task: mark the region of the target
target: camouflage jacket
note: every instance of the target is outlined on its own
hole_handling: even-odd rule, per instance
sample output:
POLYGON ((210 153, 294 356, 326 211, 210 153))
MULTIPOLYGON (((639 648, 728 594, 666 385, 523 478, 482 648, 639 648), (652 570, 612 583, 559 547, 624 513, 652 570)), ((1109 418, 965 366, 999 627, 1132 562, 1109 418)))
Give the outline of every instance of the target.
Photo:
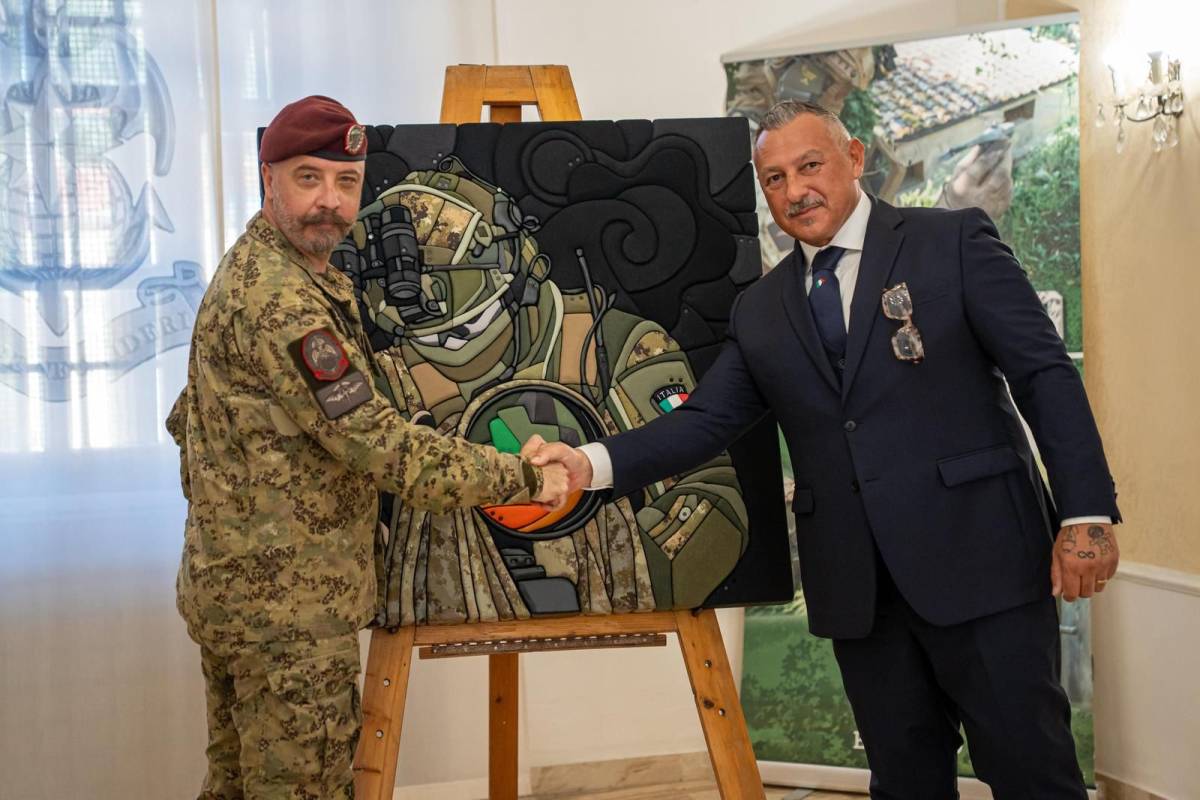
POLYGON ((189 360, 187 385, 168 417, 167 428, 181 448, 181 481, 189 504, 182 561, 177 581, 178 605, 194 637, 208 641, 289 639, 301 633, 324 636, 357 630, 372 618, 377 597, 373 552, 379 508, 377 490, 386 490, 411 507, 435 512, 496 502, 524 502, 540 489, 541 473, 520 459, 407 422, 374 384, 379 372, 362 328, 351 281, 332 267, 320 274, 260 213, 223 258, 197 314, 189 360))

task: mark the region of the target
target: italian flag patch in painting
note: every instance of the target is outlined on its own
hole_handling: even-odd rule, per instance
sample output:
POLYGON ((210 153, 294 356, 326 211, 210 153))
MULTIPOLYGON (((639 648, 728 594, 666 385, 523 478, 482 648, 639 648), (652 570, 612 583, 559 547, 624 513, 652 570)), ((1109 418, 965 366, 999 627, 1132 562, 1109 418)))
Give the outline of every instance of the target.
POLYGON ((652 401, 659 409, 665 413, 669 412, 680 406, 687 400, 689 395, 687 389, 682 385, 676 384, 657 389, 652 396, 652 401))

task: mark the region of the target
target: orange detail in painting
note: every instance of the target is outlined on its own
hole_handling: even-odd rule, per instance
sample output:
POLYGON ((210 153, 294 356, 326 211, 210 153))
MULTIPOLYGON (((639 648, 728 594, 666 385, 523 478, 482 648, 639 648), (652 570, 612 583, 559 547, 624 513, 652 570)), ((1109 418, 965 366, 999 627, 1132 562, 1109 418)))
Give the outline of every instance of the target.
POLYGON ((549 511, 536 504, 491 505, 482 507, 482 511, 496 523, 512 531, 531 533, 547 528, 564 518, 574 510, 583 496, 583 490, 577 490, 569 495, 563 507, 556 511, 549 511))

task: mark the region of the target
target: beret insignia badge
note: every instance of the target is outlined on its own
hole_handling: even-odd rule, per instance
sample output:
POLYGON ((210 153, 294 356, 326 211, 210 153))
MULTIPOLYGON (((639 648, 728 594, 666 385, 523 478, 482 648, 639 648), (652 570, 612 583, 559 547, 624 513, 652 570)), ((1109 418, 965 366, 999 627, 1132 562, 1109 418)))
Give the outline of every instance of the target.
POLYGON ((366 143, 365 129, 362 125, 354 124, 347 128, 344 140, 344 151, 349 155, 356 156, 361 154, 366 143))

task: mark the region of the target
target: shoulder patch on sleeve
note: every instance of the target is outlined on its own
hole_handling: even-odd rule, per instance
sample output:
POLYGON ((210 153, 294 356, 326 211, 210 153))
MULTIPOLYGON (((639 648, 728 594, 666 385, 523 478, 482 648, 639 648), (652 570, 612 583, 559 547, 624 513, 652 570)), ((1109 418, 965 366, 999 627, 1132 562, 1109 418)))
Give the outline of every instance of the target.
POLYGON ((287 346, 301 376, 314 395, 322 411, 328 419, 334 419, 367 402, 373 395, 371 384, 360 370, 352 368, 344 347, 334 333, 324 327, 309 332, 287 346))
POLYGON ((318 389, 315 393, 318 403, 328 419, 334 419, 367 402, 373 395, 371 386, 361 372, 355 370, 340 380, 318 389))
POLYGON ((324 327, 305 334, 294 346, 293 357, 299 356, 300 366, 307 371, 315 380, 326 383, 340 380, 350 365, 344 348, 334 334, 324 327))

